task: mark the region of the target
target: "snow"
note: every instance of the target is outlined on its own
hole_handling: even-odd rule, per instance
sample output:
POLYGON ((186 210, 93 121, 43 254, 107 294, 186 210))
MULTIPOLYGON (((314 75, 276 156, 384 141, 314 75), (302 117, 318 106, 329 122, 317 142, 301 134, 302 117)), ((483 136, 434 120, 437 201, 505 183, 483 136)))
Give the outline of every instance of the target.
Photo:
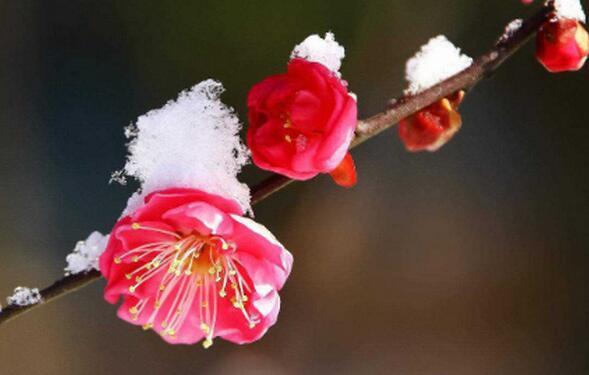
POLYGON ((237 180, 237 175, 248 161, 249 153, 239 137, 241 125, 233 109, 223 104, 219 98, 224 89, 220 82, 208 79, 181 93, 175 101, 170 101, 162 107, 139 117, 136 124, 129 126, 124 133, 130 139, 128 159, 122 171, 113 173, 113 180, 122 180, 123 176, 133 177, 140 182, 140 190, 130 198, 126 213, 130 212, 141 202, 141 198, 153 191, 168 188, 193 188, 236 200, 245 211, 251 211, 249 187, 237 180))
POLYGON ((511 21, 505 28, 505 30, 502 36, 500 37, 499 42, 504 42, 510 38, 521 28, 523 24, 523 20, 518 18, 511 21))
POLYGON ((339 77, 340 75, 339 71, 340 69, 342 60, 345 56, 345 48, 335 41, 334 33, 328 31, 323 38, 316 34, 310 35, 302 42, 294 48, 291 54, 291 59, 296 58, 302 58, 313 62, 317 62, 322 64, 332 71, 339 77))
POLYGON ((574 19, 578 20, 582 22, 586 22, 586 17, 580 0, 555 0, 554 4, 557 16, 557 17, 561 18, 574 19))
POLYGON ((78 241, 71 254, 69 254, 66 258, 67 265, 65 269, 66 275, 75 274, 82 272, 89 271, 93 269, 98 270, 98 259, 105 249, 108 241, 109 235, 104 235, 97 231, 95 231, 90 234, 86 240, 78 241))
POLYGON ((429 88, 469 67, 472 63, 472 58, 460 53, 460 49, 454 46, 443 34, 433 38, 418 51, 415 56, 408 60, 406 66, 406 76, 409 86, 405 91, 406 94, 416 94, 429 88))
POLYGON ((33 288, 23 287, 19 286, 14 289, 13 295, 8 297, 7 300, 8 305, 25 306, 36 304, 42 301, 42 298, 37 288, 33 288))

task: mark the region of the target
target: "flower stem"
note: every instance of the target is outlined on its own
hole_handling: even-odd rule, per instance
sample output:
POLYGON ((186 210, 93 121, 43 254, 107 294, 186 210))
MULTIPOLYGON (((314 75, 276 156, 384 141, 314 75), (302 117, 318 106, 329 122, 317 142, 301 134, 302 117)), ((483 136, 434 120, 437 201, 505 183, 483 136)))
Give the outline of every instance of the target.
MULTIPOLYGON (((387 109, 367 119, 358 122, 351 148, 355 147, 394 125, 404 118, 415 113, 429 105, 459 90, 469 90, 485 78, 491 75, 500 65, 532 38, 554 11, 553 3, 549 2, 536 14, 524 22, 520 28, 508 37, 502 38, 486 53, 477 58, 471 66, 427 90, 415 95, 392 100, 387 109)), ((97 270, 64 277, 40 292, 43 300, 40 304, 25 306, 9 306, 0 312, 0 325, 5 323, 35 308, 81 288, 100 278, 100 274, 97 270)), ((277 174, 272 174, 252 189, 252 205, 256 204, 290 184, 293 180, 277 174)))

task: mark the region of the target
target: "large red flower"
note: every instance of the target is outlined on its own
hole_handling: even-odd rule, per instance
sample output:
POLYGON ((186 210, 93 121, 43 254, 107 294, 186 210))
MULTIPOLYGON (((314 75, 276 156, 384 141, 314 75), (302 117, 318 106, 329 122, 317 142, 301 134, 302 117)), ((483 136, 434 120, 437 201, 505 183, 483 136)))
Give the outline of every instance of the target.
POLYGON ((251 342, 260 338, 276 321, 280 305, 279 291, 289 275, 293 261, 292 256, 264 227, 245 217, 235 201, 192 189, 166 189, 146 196, 144 205, 131 214, 120 219, 112 231, 106 250, 100 258, 100 270, 108 282, 104 294, 106 300, 112 304, 122 297, 123 302, 118 311, 119 317, 133 324, 154 330, 170 343, 191 344, 202 340, 205 348, 211 345, 213 338, 218 336, 239 344, 251 342))
POLYGON ((258 167, 285 175, 291 178, 301 180, 309 179, 320 173, 331 173, 344 159, 353 136, 357 118, 357 105, 355 100, 348 92, 343 81, 322 64, 299 58, 291 59, 286 73, 269 77, 254 86, 248 95, 249 123, 247 141, 254 162, 258 167))

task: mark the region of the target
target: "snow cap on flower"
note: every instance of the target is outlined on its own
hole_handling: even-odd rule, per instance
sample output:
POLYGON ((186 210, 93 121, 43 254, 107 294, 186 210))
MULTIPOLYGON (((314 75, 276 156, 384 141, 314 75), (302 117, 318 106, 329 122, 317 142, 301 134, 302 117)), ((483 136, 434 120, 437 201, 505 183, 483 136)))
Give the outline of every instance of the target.
POLYGON ((78 241, 73 251, 66 257, 67 265, 65 269, 66 275, 75 274, 82 272, 89 271, 93 269, 98 270, 98 259, 105 249, 106 245, 108 241, 109 235, 104 235, 97 231, 95 231, 90 234, 86 240, 78 241))
POLYGON ((410 86, 405 90, 405 94, 416 94, 429 88, 469 67, 473 61, 469 56, 460 53, 460 49, 455 46, 442 34, 437 37, 430 39, 428 43, 422 46, 419 52, 413 57, 407 61, 406 68, 406 79, 410 86))
POLYGON ((336 41, 333 32, 327 32, 323 38, 316 34, 311 35, 293 49, 290 58, 302 58, 309 61, 320 63, 336 74, 339 78, 340 75, 339 70, 340 69, 342 60, 345 56, 345 49, 336 41))
POLYGON ((113 175, 116 180, 125 175, 133 177, 141 183, 140 191, 130 199, 126 212, 130 212, 149 193, 157 190, 169 188, 193 188, 236 200, 244 210, 250 210, 250 193, 247 185, 239 182, 236 177, 248 160, 248 151, 239 138, 240 123, 233 109, 222 103, 219 98, 224 89, 220 82, 208 79, 181 93, 175 101, 170 101, 162 107, 139 117, 136 123, 127 128, 126 135, 130 140, 128 160, 123 170, 113 175))
POLYGON ((575 19, 582 22, 586 22, 586 17, 580 0, 555 0, 554 5, 557 17, 560 19, 575 19))
POLYGON ((42 298, 41 294, 37 288, 31 288, 19 286, 14 289, 13 295, 7 297, 7 301, 8 305, 25 306, 33 305, 41 302, 42 298))

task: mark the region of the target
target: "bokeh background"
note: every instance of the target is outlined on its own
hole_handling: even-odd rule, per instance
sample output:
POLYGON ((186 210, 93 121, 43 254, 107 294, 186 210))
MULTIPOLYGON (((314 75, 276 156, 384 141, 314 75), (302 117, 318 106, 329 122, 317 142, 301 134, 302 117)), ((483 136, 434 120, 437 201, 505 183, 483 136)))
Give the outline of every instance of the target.
MULTIPOLYGON (((102 301, 102 281, 3 326, 0 332, 0 374, 358 374, 589 374, 589 242, 588 153, 587 68, 575 74, 548 75, 534 59, 530 44, 502 67, 494 77, 471 92, 462 108, 464 127, 454 140, 436 154, 407 154, 392 129, 354 151, 360 176, 357 187, 348 191, 338 188, 325 176, 292 186, 256 207, 256 219, 269 227, 295 255, 295 268, 282 294, 283 306, 279 321, 259 343, 240 347, 217 340, 212 349, 167 345, 156 336, 117 320, 114 307, 102 301)), ((86 1, 0 0, 0 221, 0 295, 8 295, 16 285, 45 286, 61 276, 65 257, 77 241, 96 229, 108 232, 133 188, 107 184, 111 172, 122 166, 125 153, 123 127, 200 80, 211 77, 222 80, 228 90, 223 98, 245 118, 245 98, 249 87, 267 75, 283 71, 292 47, 309 34, 332 30, 348 50, 342 73, 359 97, 362 118, 378 112, 404 88, 404 62, 430 37, 443 33, 474 57, 485 50, 511 19, 534 12, 517 1, 457 0, 228 1, 86 1)), ((253 185, 266 175, 249 165, 242 178, 253 185)))

